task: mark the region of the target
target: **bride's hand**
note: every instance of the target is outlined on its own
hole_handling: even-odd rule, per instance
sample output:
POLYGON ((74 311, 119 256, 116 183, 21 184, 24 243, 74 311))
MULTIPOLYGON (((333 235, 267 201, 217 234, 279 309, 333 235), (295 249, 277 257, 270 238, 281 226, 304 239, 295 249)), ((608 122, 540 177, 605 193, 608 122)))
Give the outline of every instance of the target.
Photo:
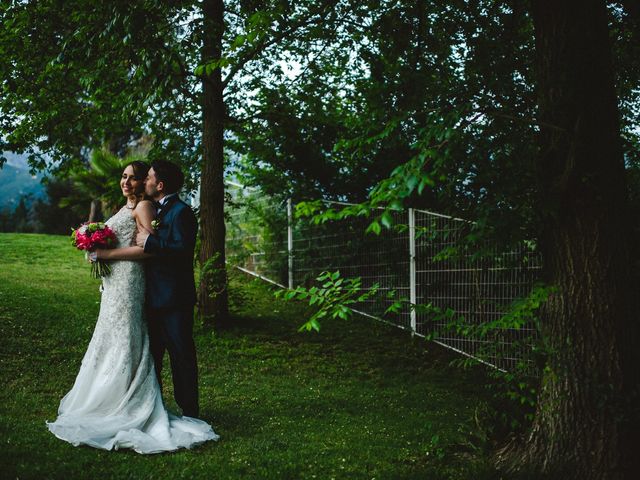
POLYGON ((99 249, 101 248, 94 250, 95 256, 93 257, 93 261, 104 260, 110 260, 110 256, 112 251, 112 249, 99 249))
POLYGON ((144 248, 147 239, 153 232, 150 231, 144 227, 142 227, 140 231, 136 234, 136 238, 135 241, 136 245, 141 248, 144 248))

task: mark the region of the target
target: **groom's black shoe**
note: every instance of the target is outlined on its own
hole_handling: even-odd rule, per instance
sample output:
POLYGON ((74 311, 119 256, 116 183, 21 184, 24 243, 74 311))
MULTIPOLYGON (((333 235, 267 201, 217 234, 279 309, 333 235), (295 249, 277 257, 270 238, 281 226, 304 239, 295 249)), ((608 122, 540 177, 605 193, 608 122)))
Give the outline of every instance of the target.
POLYGON ((198 412, 195 412, 183 411, 183 416, 187 416, 193 418, 199 419, 198 412))

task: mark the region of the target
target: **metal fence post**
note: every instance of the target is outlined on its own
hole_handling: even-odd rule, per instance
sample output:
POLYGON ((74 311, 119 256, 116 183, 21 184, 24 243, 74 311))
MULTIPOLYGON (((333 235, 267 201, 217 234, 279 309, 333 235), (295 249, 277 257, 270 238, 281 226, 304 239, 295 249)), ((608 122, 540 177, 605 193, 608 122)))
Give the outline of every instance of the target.
POLYGON ((291 198, 288 198, 287 201, 288 233, 288 285, 289 289, 293 289, 293 233, 292 210, 292 205, 291 198))
POLYGON ((411 306, 410 317, 412 335, 415 334, 417 326, 417 313, 415 309, 415 306, 417 302, 416 287, 416 252, 415 217, 415 211, 412 207, 408 209, 409 221, 409 263, 410 267, 409 271, 410 279, 410 302, 411 306))

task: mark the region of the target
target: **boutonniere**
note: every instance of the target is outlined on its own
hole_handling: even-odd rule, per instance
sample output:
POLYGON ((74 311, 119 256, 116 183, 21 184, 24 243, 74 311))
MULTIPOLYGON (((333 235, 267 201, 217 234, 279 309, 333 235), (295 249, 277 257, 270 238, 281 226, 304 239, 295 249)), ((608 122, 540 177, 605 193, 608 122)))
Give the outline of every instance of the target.
POLYGON ((160 220, 154 219, 151 223, 152 228, 155 230, 157 230, 159 227, 161 223, 160 220))

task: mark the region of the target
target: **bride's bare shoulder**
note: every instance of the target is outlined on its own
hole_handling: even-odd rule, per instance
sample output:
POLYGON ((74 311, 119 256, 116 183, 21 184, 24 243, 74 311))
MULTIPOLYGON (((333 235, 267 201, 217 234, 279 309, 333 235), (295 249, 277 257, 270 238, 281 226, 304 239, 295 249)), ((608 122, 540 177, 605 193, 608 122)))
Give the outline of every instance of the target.
POLYGON ((141 213, 145 214, 151 213, 155 214, 155 208, 153 204, 150 200, 143 200, 139 202, 138 202, 134 210, 133 211, 134 215, 137 215, 141 213))

